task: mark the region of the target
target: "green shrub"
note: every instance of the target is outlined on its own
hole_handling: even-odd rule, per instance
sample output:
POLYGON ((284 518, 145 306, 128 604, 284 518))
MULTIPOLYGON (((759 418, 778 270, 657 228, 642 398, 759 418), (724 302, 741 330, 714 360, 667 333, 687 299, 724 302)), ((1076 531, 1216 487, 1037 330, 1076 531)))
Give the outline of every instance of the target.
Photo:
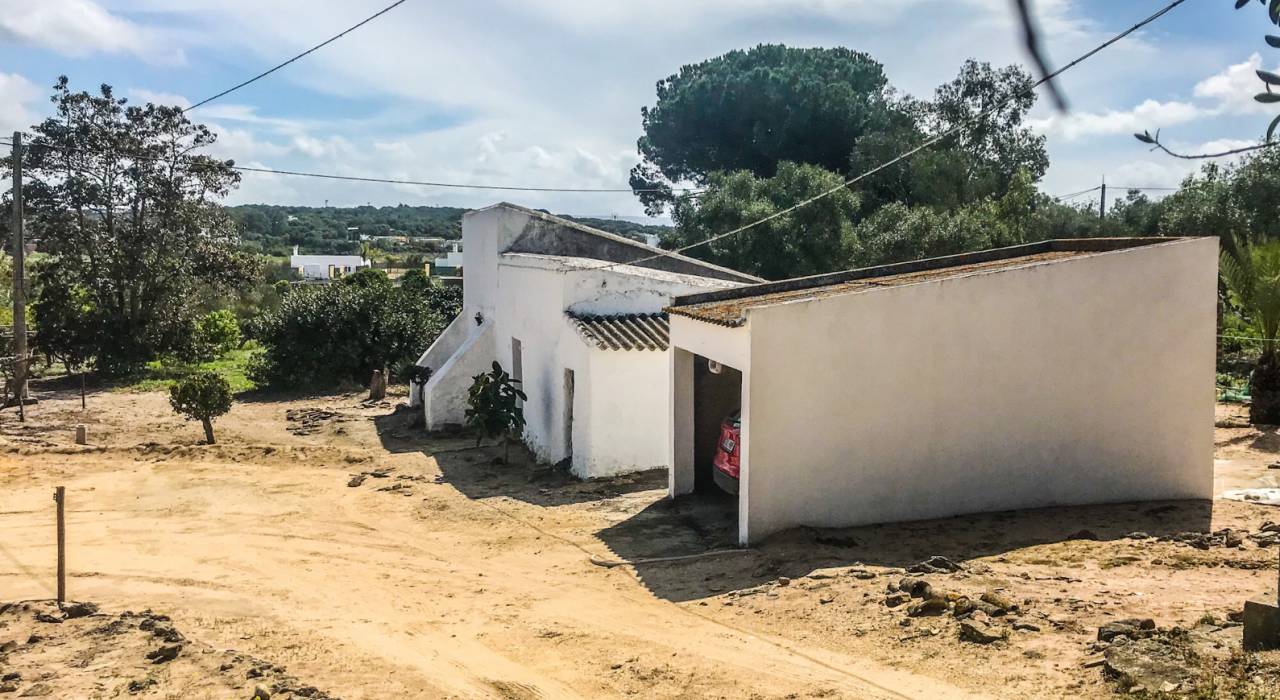
POLYGON ((527 396, 518 386, 521 382, 513 378, 494 360, 491 372, 474 376, 468 395, 468 407, 465 413, 466 423, 476 432, 477 448, 483 438, 503 437, 505 451, 508 438, 519 435, 525 424, 521 402, 527 400, 527 396))
POLYGON ((356 274, 337 284, 298 286, 283 298, 279 309, 260 318, 253 333, 264 349, 252 362, 249 375, 257 384, 274 388, 316 388, 333 386, 345 381, 366 383, 374 369, 382 370, 417 358, 460 310, 460 299, 436 287, 403 289, 378 281, 379 271, 354 281, 356 274))
POLYGON ((213 419, 228 412, 232 404, 231 388, 227 381, 221 376, 213 372, 203 371, 191 374, 171 387, 169 399, 174 411, 192 420, 200 420, 204 428, 207 444, 215 443, 212 427, 213 419))

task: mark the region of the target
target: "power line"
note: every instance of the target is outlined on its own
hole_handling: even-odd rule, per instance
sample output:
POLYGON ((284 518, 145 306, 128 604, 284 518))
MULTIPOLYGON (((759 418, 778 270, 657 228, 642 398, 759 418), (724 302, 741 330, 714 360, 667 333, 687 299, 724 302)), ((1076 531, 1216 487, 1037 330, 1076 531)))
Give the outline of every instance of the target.
POLYGON ((247 80, 183 109, 183 113, 188 112, 237 90, 265 77, 316 51, 370 22, 404 3, 407 0, 395 0, 397 1, 338 34, 275 66, 247 80))
MULTIPOLYGON (((918 153, 954 135, 962 129, 964 125, 958 125, 887 161, 836 186, 765 217, 723 233, 712 236, 697 242, 653 255, 625 262, 615 262, 595 267, 581 268, 580 271, 600 270, 623 265, 633 265, 662 257, 669 257, 743 232, 812 204, 913 156, 918 153)), ((1055 71, 1043 77, 1024 90, 1010 96, 1000 103, 980 112, 976 117, 985 117, 1001 109, 1010 102, 1026 95, 1100 52, 1155 21, 1185 2, 1187 0, 1175 0, 1163 8, 1087 52, 1055 71)))
POLYGON ((1074 198, 1086 194, 1100 190, 1101 186, 1099 185, 1085 190, 1057 196, 1052 198, 1060 201, 1074 198))
MULTIPOLYGON (((573 187, 546 187, 488 184, 477 184, 354 176, 247 166, 229 165, 229 168, 241 172, 357 182, 435 187, 444 188, 507 191, 572 193, 637 193, 679 191, 697 195, 704 191, 694 188, 595 188, 573 187)), ((25 148, 44 148, 68 154, 75 153, 73 149, 60 148, 48 144, 30 143, 25 148)), ((154 157, 141 157, 135 154, 124 154, 131 159, 140 162, 169 162, 165 159, 154 157)), ((210 167, 210 163, 194 160, 189 156, 179 156, 195 167, 210 167)), ((12 145, 9 141, 0 139, 0 145, 12 145)))

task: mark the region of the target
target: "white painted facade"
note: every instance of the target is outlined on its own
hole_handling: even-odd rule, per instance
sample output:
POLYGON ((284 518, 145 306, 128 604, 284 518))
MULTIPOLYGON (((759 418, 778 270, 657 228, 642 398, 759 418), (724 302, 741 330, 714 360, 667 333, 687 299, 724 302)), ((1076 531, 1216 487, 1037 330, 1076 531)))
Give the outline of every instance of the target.
POLYGON ((464 261, 465 257, 462 250, 463 246, 462 242, 455 241, 451 243, 451 248, 444 257, 439 257, 434 259, 432 264, 434 268, 464 268, 464 261))
POLYGON ((587 478, 668 466, 670 435, 667 350, 602 350, 584 338, 570 315, 657 314, 677 295, 737 286, 754 278, 686 258, 660 259, 659 264, 709 276, 621 264, 610 265, 611 260, 643 258, 658 251, 624 238, 513 205, 502 204, 463 215, 464 303, 462 312, 417 362, 435 372, 424 387, 413 387, 412 402, 422 408, 429 430, 464 423, 467 391, 475 375, 488 371, 495 360, 520 379, 528 398, 523 407, 526 423, 523 439, 539 460, 555 464, 567 459, 573 474, 587 478))
POLYGON ((298 253, 299 247, 295 245, 290 260, 290 267, 296 271, 308 280, 324 280, 336 278, 353 273, 371 265, 368 260, 358 255, 302 255, 298 253))
POLYGON ((741 473, 738 498, 739 538, 743 545, 796 525, 833 527, 934 518, 969 513, 1050 506, 1212 497, 1217 238, 1183 239, 849 293, 789 300, 746 309, 744 326, 730 327, 676 315, 671 316, 672 497, 693 490, 692 370, 698 354, 742 371, 741 473))

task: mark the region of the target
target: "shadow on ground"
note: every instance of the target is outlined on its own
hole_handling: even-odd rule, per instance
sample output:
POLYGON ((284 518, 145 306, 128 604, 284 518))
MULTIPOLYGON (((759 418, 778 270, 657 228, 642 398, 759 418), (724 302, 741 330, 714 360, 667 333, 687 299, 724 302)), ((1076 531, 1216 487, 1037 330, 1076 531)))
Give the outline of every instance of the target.
MULTIPOLYGON (((639 563, 633 567, 638 578, 655 596, 674 601, 694 600, 725 591, 745 589, 782 577, 798 578, 825 567, 864 565, 903 569, 937 554, 961 563, 979 558, 1006 555, 1041 545, 1068 542, 1083 536, 1088 540, 1115 541, 1137 531, 1156 537, 1211 530, 1212 501, 1176 501, 1056 508, 977 514, 943 519, 839 529, 797 528, 774 536, 755 548, 721 556, 673 562, 639 563)), ((713 491, 670 500, 664 497, 667 479, 664 469, 610 479, 582 481, 563 470, 535 463, 524 448, 511 445, 511 464, 502 462, 502 446, 474 447, 474 439, 459 433, 430 434, 412 426, 413 412, 403 411, 375 419, 384 446, 392 452, 419 451, 435 457, 445 481, 470 498, 507 497, 541 507, 600 502, 635 493, 653 490, 652 499, 631 499, 613 507, 635 509, 620 513, 620 521, 595 533, 616 560, 633 561, 737 549, 737 497, 713 491)), ((1056 565, 1050 552, 1041 563, 1056 565)))
POLYGON ((533 505, 548 507, 607 500, 631 493, 667 488, 666 470, 653 470, 608 479, 580 480, 564 469, 537 462, 524 446, 514 442, 506 447, 487 443, 477 448, 474 437, 462 431, 426 432, 416 422, 416 411, 404 409, 373 419, 382 447, 392 453, 419 452, 434 458, 442 473, 442 480, 470 498, 506 497, 533 505))
MULTIPOLYGON (((800 578, 822 568, 862 565, 903 569, 938 554, 961 564, 978 558, 1013 554, 1034 546, 1077 541, 1087 546, 1125 538, 1129 533, 1142 532, 1154 537, 1211 530, 1212 501, 1202 500, 1053 508, 968 515, 936 520, 836 529, 798 528, 777 534, 748 552, 681 562, 640 564, 633 567, 639 579, 655 596, 674 601, 694 600, 724 591, 746 589, 781 577, 800 578)), ((731 547, 736 539, 736 507, 733 502, 700 496, 654 503, 629 519, 597 533, 600 539, 621 559, 630 560, 674 556, 731 547)), ((1071 556, 1049 552, 1030 557, 1036 563, 1068 567, 1071 556)))

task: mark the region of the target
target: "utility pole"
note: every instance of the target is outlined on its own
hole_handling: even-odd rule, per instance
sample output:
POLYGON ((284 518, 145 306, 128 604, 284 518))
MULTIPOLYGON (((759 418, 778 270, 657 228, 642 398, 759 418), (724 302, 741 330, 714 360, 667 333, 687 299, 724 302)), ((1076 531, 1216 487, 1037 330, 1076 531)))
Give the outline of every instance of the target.
POLYGON ((13 207, 12 235, 13 291, 13 326, 15 363, 13 372, 20 420, 25 421, 25 403, 27 396, 28 349, 25 309, 26 305, 25 266, 25 253, 22 168, 23 155, 22 132, 14 131, 12 143, 12 185, 13 207))
POLYGON ((1106 194, 1107 188, 1104 175, 1102 179, 1100 206, 1100 219, 1105 220, 1106 216, 1106 194))

